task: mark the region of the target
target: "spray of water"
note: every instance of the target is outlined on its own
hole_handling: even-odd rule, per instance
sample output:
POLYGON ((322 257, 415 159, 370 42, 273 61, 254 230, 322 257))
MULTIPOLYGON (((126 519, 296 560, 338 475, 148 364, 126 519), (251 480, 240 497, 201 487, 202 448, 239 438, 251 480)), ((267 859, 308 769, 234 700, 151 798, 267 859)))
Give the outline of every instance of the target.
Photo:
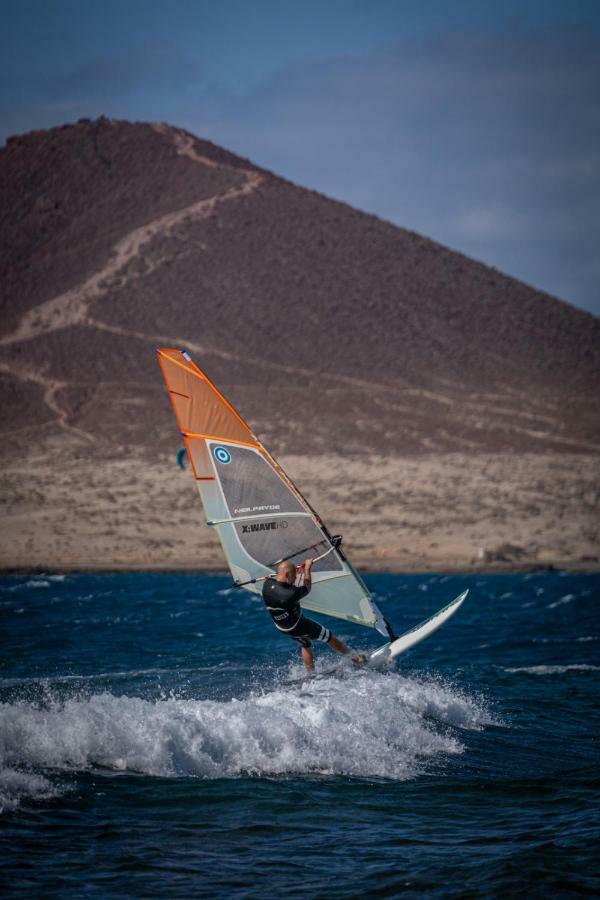
POLYGON ((97 768, 141 773, 151 776, 189 776, 210 779, 227 777, 325 774, 405 780, 415 778, 430 759, 463 752, 459 729, 478 729, 492 721, 484 703, 441 681, 390 674, 356 673, 352 677, 316 679, 294 685, 276 684, 273 690, 256 691, 246 698, 224 701, 171 698, 152 700, 100 692, 60 699, 50 693, 45 702, 16 701, 0 705, 0 806, 11 809, 24 797, 38 799, 53 796, 66 788, 55 781, 55 775, 97 768))

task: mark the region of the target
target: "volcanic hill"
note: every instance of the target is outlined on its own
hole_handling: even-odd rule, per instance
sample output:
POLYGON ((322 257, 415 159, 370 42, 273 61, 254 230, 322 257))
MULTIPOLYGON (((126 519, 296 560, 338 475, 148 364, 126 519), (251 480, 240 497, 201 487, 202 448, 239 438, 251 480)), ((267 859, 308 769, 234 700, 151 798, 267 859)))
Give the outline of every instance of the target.
MULTIPOLYGON (((307 457, 425 460, 466 454, 466 459, 500 454, 557 461, 570 470, 579 456, 581 474, 600 449, 600 323, 598 319, 414 233, 290 183, 206 141, 168 125, 132 124, 103 118, 10 138, 0 153, 1 231, 0 372, 6 525, 12 532, 1 562, 51 564, 36 548, 52 520, 47 495, 48 485, 68 478, 58 508, 71 521, 68 468, 76 464, 83 484, 96 484, 87 511, 102 518, 99 497, 109 491, 109 465, 133 465, 143 479, 156 465, 164 467, 163 486, 174 476, 166 463, 180 442, 153 350, 158 344, 188 349, 276 455, 307 457), (31 477, 43 462, 44 486, 33 498, 31 477), (15 457, 28 475, 20 489, 15 457)), ((140 485, 127 477, 122 496, 113 495, 111 529, 116 542, 123 533, 122 506, 134 507, 132 523, 149 521, 158 501, 149 489, 130 501, 140 485)), ((69 562, 68 542, 55 545, 56 565, 69 562)), ((170 544, 165 535, 148 539, 154 552, 170 544)), ((110 549, 109 544, 82 560, 88 565, 110 549)), ((374 509, 368 490, 360 505, 364 514, 374 509)), ((596 475, 579 487, 589 499, 596 475)), ((177 550, 166 554, 178 565, 177 550)))

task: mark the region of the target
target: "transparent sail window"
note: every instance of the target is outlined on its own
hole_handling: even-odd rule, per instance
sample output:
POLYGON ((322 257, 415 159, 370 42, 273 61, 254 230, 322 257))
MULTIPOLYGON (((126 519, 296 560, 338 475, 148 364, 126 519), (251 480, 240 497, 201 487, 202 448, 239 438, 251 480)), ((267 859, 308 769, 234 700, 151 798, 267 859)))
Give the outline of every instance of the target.
POLYGON ((231 518, 275 513, 301 512, 305 510, 295 495, 261 454, 251 449, 230 444, 209 443, 217 477, 221 484, 231 518))

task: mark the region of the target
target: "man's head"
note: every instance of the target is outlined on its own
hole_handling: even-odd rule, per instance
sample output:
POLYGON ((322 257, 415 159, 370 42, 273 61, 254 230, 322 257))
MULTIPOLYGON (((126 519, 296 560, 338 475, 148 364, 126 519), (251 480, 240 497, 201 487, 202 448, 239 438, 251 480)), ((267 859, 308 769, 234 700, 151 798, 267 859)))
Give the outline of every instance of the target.
POLYGON ((283 561, 278 565, 277 574, 277 580, 289 584, 294 584, 296 573, 296 566, 290 561, 283 561))

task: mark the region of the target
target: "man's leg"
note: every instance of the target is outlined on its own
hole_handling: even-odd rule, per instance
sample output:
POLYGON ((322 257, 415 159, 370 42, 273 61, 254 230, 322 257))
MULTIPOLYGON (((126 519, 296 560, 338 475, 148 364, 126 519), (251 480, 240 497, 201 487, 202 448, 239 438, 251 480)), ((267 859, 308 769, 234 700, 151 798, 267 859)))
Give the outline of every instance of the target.
POLYGON ((301 646, 301 652, 303 661, 306 668, 309 672, 314 672, 314 658, 312 648, 309 644, 309 646, 301 646))
POLYGON ((332 634, 328 642, 328 646, 332 648, 336 652, 342 655, 348 655, 350 652, 349 648, 340 640, 332 634))
MULTIPOLYGON (((336 652, 342 655, 348 655, 351 651, 344 643, 332 634, 328 642, 328 646, 332 648, 336 652)), ((352 658, 353 661, 359 665, 363 665, 366 661, 366 656, 363 654, 355 654, 352 658)))

